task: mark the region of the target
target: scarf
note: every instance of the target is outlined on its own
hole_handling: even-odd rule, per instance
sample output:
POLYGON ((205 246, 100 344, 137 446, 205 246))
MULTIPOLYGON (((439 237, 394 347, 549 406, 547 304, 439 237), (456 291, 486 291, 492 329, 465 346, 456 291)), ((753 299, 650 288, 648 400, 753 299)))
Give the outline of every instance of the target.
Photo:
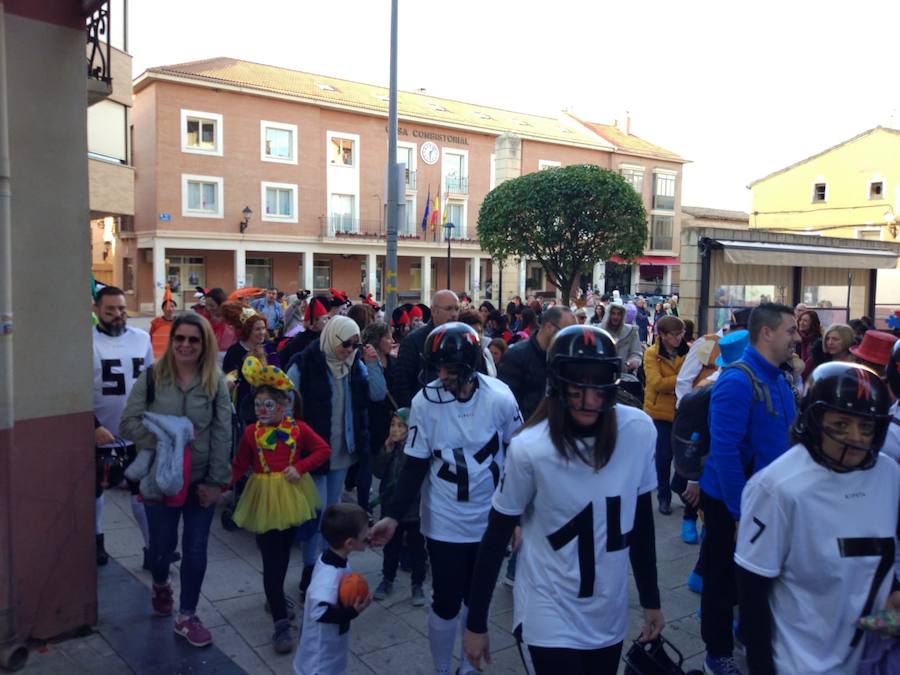
POLYGON ((342 379, 349 373, 357 353, 353 350, 346 359, 339 359, 335 351, 341 343, 354 337, 360 335, 358 326, 352 319, 337 314, 329 320, 322 332, 320 340, 320 345, 328 366, 335 380, 342 379))
POLYGON ((266 473, 270 471, 263 451, 274 451, 280 441, 289 449, 289 464, 293 464, 296 451, 296 442, 299 435, 299 427, 291 416, 284 416, 279 424, 275 426, 265 425, 257 420, 254 433, 260 463, 266 473))

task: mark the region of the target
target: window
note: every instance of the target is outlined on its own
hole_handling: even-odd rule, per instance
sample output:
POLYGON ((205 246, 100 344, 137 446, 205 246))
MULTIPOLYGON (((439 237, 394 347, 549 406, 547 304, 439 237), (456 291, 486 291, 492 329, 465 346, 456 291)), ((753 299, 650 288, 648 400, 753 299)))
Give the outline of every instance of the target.
POLYGON ((298 188, 296 184, 287 184, 267 182, 261 182, 261 201, 263 205, 262 220, 272 222, 278 221, 298 223, 298 188))
POLYGON ((651 215, 651 227, 649 247, 650 250, 663 250, 668 251, 672 250, 673 238, 673 224, 674 218, 671 216, 655 215, 651 215))
POLYGON ((464 194, 468 193, 468 189, 466 165, 467 155, 457 152, 445 151, 443 161, 443 171, 445 178, 445 189, 449 192, 459 193, 464 194))
POLYGON ((87 113, 87 135, 89 156, 102 160, 128 164, 127 121, 128 117, 127 106, 108 100, 103 100, 89 107, 87 113))
POLYGON ((676 175, 669 173, 654 172, 654 183, 653 208, 670 211, 674 210, 675 202, 675 189, 676 175))
POLYGON ((336 136, 330 138, 330 165, 337 166, 351 167, 355 166, 355 141, 352 139, 336 136))
POLYGON ((547 160, 539 160, 538 167, 539 171, 553 168, 557 168, 561 166, 561 164, 559 161, 547 160))
POLYGON ((134 259, 130 257, 123 257, 123 290, 126 292, 134 292, 134 280, 135 276, 134 259))
POLYGON ((872 227, 870 228, 859 228, 856 230, 857 238, 860 239, 880 241, 881 239, 881 229, 876 227, 872 227))
MULTIPOLYGON (((446 207, 447 209, 447 222, 455 225, 450 231, 450 239, 466 239, 465 204, 457 202, 448 202, 446 207)), ((442 238, 446 242, 446 229, 442 231, 442 238)))
POLYGON ((883 181, 873 181, 869 183, 869 199, 878 200, 883 199, 883 181))
MULTIPOLYGON (((183 291, 193 297, 193 291, 196 286, 205 286, 205 261, 204 257, 184 256, 170 256, 165 259, 166 271, 166 281, 173 293, 183 291)), ((180 304, 184 307, 185 303, 180 304)))
POLYGON ((638 194, 642 194, 642 190, 644 173, 644 168, 639 166, 622 164, 620 167, 620 174, 635 190, 638 194))
POLYGON ((416 146, 413 144, 398 144, 397 151, 397 162, 405 165, 405 188, 408 190, 416 190, 416 146))
POLYGON ((222 134, 223 128, 223 117, 219 114, 181 109, 181 136, 182 152, 222 156, 223 152, 222 134))
POLYGON ((189 217, 223 218, 223 179, 218 177, 182 174, 182 215, 189 217))
POLYGON ((297 164, 297 125, 265 121, 260 121, 261 145, 261 160, 265 161, 292 164, 297 164))
POLYGON ((355 199, 353 195, 339 194, 332 194, 331 201, 330 230, 334 233, 351 233, 357 231, 355 219, 355 199))
POLYGON ((330 261, 319 261, 313 263, 313 280, 314 292, 324 291, 332 287, 332 269, 330 261))
POLYGON ((272 284, 273 258, 255 258, 247 257, 245 262, 246 276, 246 284, 248 287, 271 288, 272 284))
POLYGON ((417 229, 415 201, 414 199, 405 199, 405 223, 401 225, 401 232, 399 233, 409 236, 417 236, 417 229))
POLYGON ((410 263, 409 274, 409 290, 415 290, 420 291, 422 288, 422 272, 421 263, 410 263))
POLYGON ((823 182, 824 183, 815 183, 813 187, 813 194, 812 199, 813 203, 819 203, 826 202, 827 196, 827 184, 823 182))

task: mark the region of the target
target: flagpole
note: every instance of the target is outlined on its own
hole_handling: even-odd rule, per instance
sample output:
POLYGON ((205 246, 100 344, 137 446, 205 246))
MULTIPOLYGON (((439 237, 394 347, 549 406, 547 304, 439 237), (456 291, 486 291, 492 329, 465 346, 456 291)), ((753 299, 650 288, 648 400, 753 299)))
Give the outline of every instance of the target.
POLYGON ((387 201, 386 277, 384 281, 384 294, 386 302, 386 316, 390 317, 398 304, 397 287, 397 234, 400 206, 397 195, 399 187, 399 166, 397 162, 397 135, 398 131, 397 110, 397 66, 398 52, 397 48, 398 14, 398 0, 391 0, 390 53, 389 110, 388 130, 387 201))

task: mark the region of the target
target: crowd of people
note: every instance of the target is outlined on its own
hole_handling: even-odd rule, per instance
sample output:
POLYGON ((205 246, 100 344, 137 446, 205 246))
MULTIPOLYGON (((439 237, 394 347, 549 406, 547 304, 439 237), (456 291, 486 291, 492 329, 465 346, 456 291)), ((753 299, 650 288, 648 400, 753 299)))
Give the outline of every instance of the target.
POLYGON ((273 650, 293 654, 296 673, 345 673, 350 625, 371 602, 393 596, 398 569, 411 572, 411 605, 427 605, 425 582, 430 571, 429 642, 435 674, 450 673, 457 644, 460 674, 475 672, 490 660, 487 613, 498 577, 514 589, 514 632, 537 673, 615 673, 626 647, 628 567, 633 573, 643 614, 640 641, 656 644, 665 624, 658 585, 653 505, 663 517, 681 508, 683 544, 699 551, 687 585, 698 594, 707 674, 739 674, 733 649, 744 646, 751 673, 856 673, 865 651, 895 649, 900 590, 896 558, 900 477, 900 344, 894 334, 873 330, 868 319, 823 328, 814 310, 770 303, 737 311, 719 332, 695 337, 691 322, 680 318, 677 295, 649 310, 644 299, 626 303, 617 293, 569 305, 513 297, 504 309, 441 289, 425 304, 404 304, 388 316, 369 295, 354 303, 341 291, 287 297, 270 288, 259 297, 198 288, 198 304, 181 314, 168 296, 148 333, 128 325, 124 293, 106 286, 94 296, 95 439, 97 448, 97 563, 107 563, 101 522, 104 490, 124 483, 132 492, 132 509, 144 539, 144 566, 152 575, 152 610, 174 618, 174 632, 196 647, 213 642, 197 611, 210 528, 219 502, 227 502, 222 524, 254 533, 262 561, 265 608, 273 620, 273 650), (384 546, 382 577, 372 594, 342 603, 341 582, 350 574, 352 553, 368 546, 384 546), (300 588, 285 592, 285 576, 295 548, 303 560, 300 588), (180 596, 176 611, 169 566, 180 558, 180 596), (894 642, 869 640, 893 629, 894 642))

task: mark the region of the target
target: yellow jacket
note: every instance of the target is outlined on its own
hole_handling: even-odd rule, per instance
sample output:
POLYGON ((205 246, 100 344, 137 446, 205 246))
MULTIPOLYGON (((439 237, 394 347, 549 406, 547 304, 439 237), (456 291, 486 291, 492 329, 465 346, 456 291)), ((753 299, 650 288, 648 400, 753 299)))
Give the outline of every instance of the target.
POLYGON ((679 356, 669 359, 661 357, 659 353, 659 338, 655 343, 645 351, 643 362, 646 381, 644 400, 644 410, 653 420, 672 421, 674 417, 676 400, 675 394, 676 378, 686 356, 679 356))

